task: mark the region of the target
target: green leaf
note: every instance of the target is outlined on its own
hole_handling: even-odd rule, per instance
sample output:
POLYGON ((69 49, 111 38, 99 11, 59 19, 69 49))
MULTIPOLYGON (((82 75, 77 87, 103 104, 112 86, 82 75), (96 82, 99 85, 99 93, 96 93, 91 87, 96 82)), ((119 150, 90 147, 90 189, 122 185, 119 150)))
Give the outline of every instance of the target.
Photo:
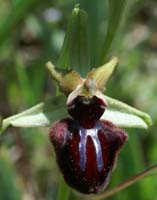
POLYGON ((90 4, 89 1, 81 0, 79 0, 79 2, 81 6, 88 14, 88 42, 89 46, 90 62, 91 66, 96 66, 100 64, 99 58, 100 58, 101 49, 102 45, 102 39, 104 39, 105 26, 106 27, 104 23, 106 20, 108 8, 108 1, 96 0, 90 0, 90 4), (104 30, 104 31, 102 31, 102 27, 104 30))
POLYGON ((84 11, 80 9, 78 5, 76 5, 72 12, 72 16, 68 26, 67 34, 66 34, 65 38, 61 52, 60 59, 59 57, 58 65, 62 67, 60 68, 66 68, 70 66, 70 68, 74 70, 79 72, 82 76, 85 76, 89 70, 90 69, 89 58, 88 50, 87 37, 87 13, 84 11))
POLYGON ((73 11, 72 14, 72 28, 71 41, 70 56, 71 68, 77 71, 79 71, 82 76, 85 76, 89 70, 90 69, 88 53, 87 36, 87 13, 79 8, 80 7, 76 6, 73 11))
POLYGON ((101 63, 104 63, 107 55, 110 49, 111 45, 116 33, 121 21, 122 15, 124 12, 125 5, 127 1, 128 0, 117 0, 119 1, 113 0, 108 0, 109 6, 109 15, 107 31, 104 42, 102 51, 101 60, 100 58, 101 63))
POLYGON ((70 67, 69 52, 70 46, 71 30, 71 19, 68 24, 68 27, 65 35, 63 44, 61 50, 60 55, 58 60, 57 65, 58 66, 62 69, 69 69, 70 67))
POLYGON ((27 110, 20 113, 7 118, 2 121, 2 126, 0 132, 1 133, 10 125, 17 127, 34 127, 49 126, 52 122, 56 120, 64 117, 67 115, 66 106, 66 98, 63 96, 58 96, 49 100, 44 103, 40 103, 27 110))
POLYGON ((147 114, 128 105, 115 99, 106 96, 107 104, 108 102, 108 107, 104 113, 102 117, 102 119, 106 119, 106 120, 110 121, 116 125, 120 127, 125 127, 143 128, 145 129, 152 125, 152 121, 151 117, 147 114))

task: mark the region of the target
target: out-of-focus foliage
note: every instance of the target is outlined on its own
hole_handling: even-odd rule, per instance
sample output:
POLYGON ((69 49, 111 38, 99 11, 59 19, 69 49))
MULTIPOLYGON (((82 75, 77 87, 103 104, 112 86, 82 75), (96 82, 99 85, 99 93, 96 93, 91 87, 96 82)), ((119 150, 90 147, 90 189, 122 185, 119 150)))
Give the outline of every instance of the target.
POLYGON ((17 181, 15 175, 15 170, 11 163, 7 154, 9 152, 5 151, 7 150, 1 149, 0 156, 0 175, 1 179, 0 184, 0 199, 10 199, 15 200, 19 199, 20 200, 20 195, 21 197, 20 191, 21 190, 17 189, 16 183, 17 181))
MULTIPOLYGON (((71 11, 74 5, 77 1, 72 0, 44 1, 29 0, 25 1, 20 0, 10 1, 0 0, 0 115, 4 118, 27 108, 55 94, 55 88, 46 71, 44 65, 51 58, 55 64, 57 62, 71 11)), ((129 140, 120 154, 116 169, 113 173, 110 188, 114 185, 144 169, 148 166, 156 162, 157 148, 157 137, 156 132, 157 114, 156 110, 157 88, 157 25, 157 4, 156 0, 128 0, 122 25, 114 39, 111 50, 108 57, 114 55, 119 56, 120 63, 113 77, 109 82, 107 86, 107 95, 114 97, 149 113, 153 117, 154 125, 147 131, 134 129, 128 130, 129 136, 129 140)), ((57 196, 59 176, 60 175, 56 166, 53 152, 48 140, 48 130, 44 128, 42 129, 25 129, 9 128, 0 138, 0 199, 16 200, 19 199, 42 199, 49 200, 62 198, 66 195, 57 196)), ((100 64, 99 59, 101 55, 100 49, 102 49, 102 39, 106 32, 108 13, 108 6, 107 1, 100 0, 90 1, 80 0, 81 7, 85 9, 89 15, 88 19, 89 39, 89 49, 92 67, 100 64)), ((156 198, 156 191, 157 185, 156 178, 151 177, 145 179, 125 190, 108 199, 123 199, 127 200, 138 199, 147 200, 156 198)), ((69 199, 82 199, 85 198, 71 191, 69 199)))

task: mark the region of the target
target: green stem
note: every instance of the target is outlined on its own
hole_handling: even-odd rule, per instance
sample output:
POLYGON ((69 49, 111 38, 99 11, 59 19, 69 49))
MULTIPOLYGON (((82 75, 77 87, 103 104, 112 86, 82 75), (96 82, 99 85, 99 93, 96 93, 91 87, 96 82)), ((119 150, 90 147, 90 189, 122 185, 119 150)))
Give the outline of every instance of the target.
POLYGON ((120 191, 130 186, 140 180, 149 175, 150 173, 151 172, 156 169, 157 169, 157 165, 154 165, 150 167, 144 171, 138 174, 123 182, 109 190, 102 194, 98 196, 92 198, 93 200, 97 200, 104 199, 111 196, 120 191))
POLYGON ((60 176, 59 185, 57 196, 56 200, 57 199, 58 200, 68 200, 70 195, 70 189, 65 182, 62 176, 60 176))

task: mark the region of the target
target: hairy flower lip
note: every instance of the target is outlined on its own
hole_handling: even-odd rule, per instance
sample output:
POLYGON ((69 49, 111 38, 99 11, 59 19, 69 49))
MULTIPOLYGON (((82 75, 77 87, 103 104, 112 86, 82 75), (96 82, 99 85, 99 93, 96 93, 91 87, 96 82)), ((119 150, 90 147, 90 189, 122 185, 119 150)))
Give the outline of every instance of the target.
POLYGON ((71 187, 79 192, 86 194, 99 193, 103 191, 107 186, 111 177, 111 175, 117 160, 118 154, 121 148, 125 143, 127 139, 127 134, 121 129, 117 127, 110 122, 103 120, 97 121, 93 128, 87 129, 81 126, 78 121, 70 118, 65 118, 53 124, 50 130, 49 135, 51 142, 55 148, 57 162, 62 173, 66 181, 71 187))

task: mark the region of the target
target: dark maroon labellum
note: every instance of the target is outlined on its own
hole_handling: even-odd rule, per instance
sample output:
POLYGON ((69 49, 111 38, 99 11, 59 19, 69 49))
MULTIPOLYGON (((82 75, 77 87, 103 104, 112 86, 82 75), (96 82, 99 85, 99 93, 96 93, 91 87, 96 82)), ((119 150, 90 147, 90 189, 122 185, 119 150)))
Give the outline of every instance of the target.
POLYGON ((51 128, 49 133, 50 139, 55 149, 57 162, 62 172, 67 183, 73 188, 82 193, 88 194, 101 192, 107 185, 119 151, 122 146, 125 142, 127 138, 127 134, 125 132, 106 120, 99 120, 104 111, 106 106, 103 101, 95 96, 91 99, 80 96, 78 96, 68 107, 69 112, 74 119, 67 118, 55 123, 51 128))

